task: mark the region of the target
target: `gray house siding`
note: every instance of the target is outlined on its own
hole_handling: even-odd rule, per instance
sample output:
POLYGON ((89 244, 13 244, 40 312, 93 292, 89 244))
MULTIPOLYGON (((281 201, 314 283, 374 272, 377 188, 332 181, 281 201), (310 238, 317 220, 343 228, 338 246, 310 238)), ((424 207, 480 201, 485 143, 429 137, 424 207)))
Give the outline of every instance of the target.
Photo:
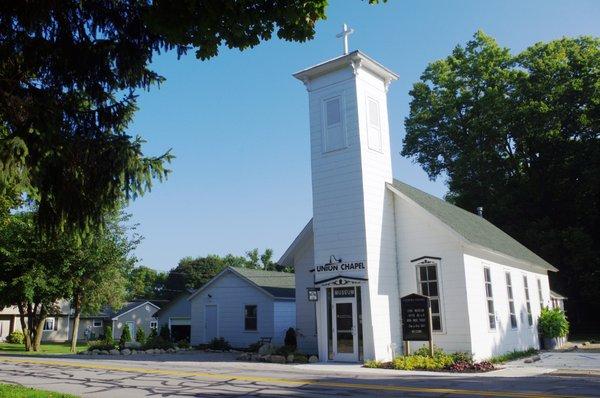
POLYGON ((163 307, 160 313, 158 321, 159 321, 159 329, 164 325, 169 325, 169 318, 191 318, 191 304, 188 299, 189 295, 182 295, 175 300, 175 301, 168 304, 168 306, 163 307))
POLYGON ((132 339, 135 340, 135 334, 138 328, 143 328, 146 336, 148 336, 151 330, 150 325, 151 321, 156 321, 153 315, 157 312, 158 308, 149 303, 146 303, 128 312, 123 314, 112 320, 113 333, 113 337, 118 340, 121 336, 123 328, 127 322, 133 322, 134 326, 134 330, 130 330, 132 339))
MULTIPOLYGON (((104 325, 111 325, 111 321, 109 320, 98 318, 80 318, 80 321, 77 336, 78 341, 94 340, 99 338, 104 335, 104 325), (101 322, 101 326, 94 326, 94 320, 101 322), (89 329, 91 334, 87 337, 85 335, 85 331, 89 329)), ((70 327, 72 331, 74 321, 72 318, 70 321, 70 327)))
POLYGON ((277 345, 283 345, 286 333, 289 328, 295 328, 296 322, 296 306, 294 300, 279 300, 274 302, 274 330, 273 343, 277 345))
POLYGON ((242 348, 256 342, 262 337, 274 337, 274 299, 244 279, 232 273, 228 272, 217 279, 191 299, 191 312, 192 316, 191 331, 191 344, 207 343, 205 324, 205 305, 217 304, 217 335, 226 339, 234 347, 242 348), (257 305, 257 331, 244 331, 244 313, 245 305, 257 305))
POLYGON ((295 268, 296 288, 296 323, 298 344, 300 351, 308 353, 317 353, 317 335, 316 320, 315 303, 308 301, 307 292, 307 287, 314 287, 314 274, 310 271, 314 269, 314 247, 312 233, 310 239, 307 239, 294 255, 293 262, 295 268))

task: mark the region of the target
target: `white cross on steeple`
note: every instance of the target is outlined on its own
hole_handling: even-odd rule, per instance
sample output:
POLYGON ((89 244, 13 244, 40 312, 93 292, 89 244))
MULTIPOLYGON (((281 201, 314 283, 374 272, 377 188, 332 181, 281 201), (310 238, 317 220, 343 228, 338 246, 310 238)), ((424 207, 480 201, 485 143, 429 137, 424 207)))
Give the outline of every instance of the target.
POLYGON ((352 28, 348 28, 347 24, 345 22, 343 25, 343 31, 336 35, 337 38, 342 38, 343 36, 343 43, 344 47, 343 50, 343 54, 346 55, 348 54, 348 36, 353 33, 355 32, 352 28))

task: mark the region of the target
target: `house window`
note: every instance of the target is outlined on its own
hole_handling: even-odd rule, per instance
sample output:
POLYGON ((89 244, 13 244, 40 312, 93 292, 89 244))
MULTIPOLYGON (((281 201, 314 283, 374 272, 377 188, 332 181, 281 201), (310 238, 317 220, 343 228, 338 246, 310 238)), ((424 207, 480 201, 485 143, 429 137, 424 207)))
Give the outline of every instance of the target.
POLYGON ((526 275, 523 275, 524 290, 525 292, 526 305, 527 317, 529 326, 533 326, 533 320, 531 308, 530 297, 529 293, 528 280, 526 275))
POLYGON ((487 306, 488 317, 489 325, 490 329, 496 329, 496 324, 494 304, 493 297, 492 285, 491 276, 491 272, 489 267, 484 267, 485 290, 486 294, 487 306))
POLYGON ((432 322, 432 330, 437 331, 442 331, 441 310, 439 291, 437 266, 428 264, 426 265, 418 265, 417 269, 419 292, 423 295, 429 296, 431 304, 432 322))
POLYGON ((509 306, 510 322, 511 326, 513 329, 517 328, 517 320, 515 308, 513 292, 512 285, 511 276, 510 272, 506 272, 506 280, 508 299, 509 306))
POLYGON ((44 323, 43 330, 44 331, 50 331, 57 330, 56 325, 57 327, 56 318, 46 318, 44 323))
POLYGON ((323 148, 324 152, 328 152, 344 148, 346 145, 342 107, 342 100, 339 96, 325 100, 323 105, 324 121, 324 133, 323 140, 324 138, 323 148))
POLYGON ((368 138, 368 144, 369 148, 377 151, 381 151, 382 147, 381 127, 380 116, 379 103, 375 100, 369 97, 367 100, 368 138))
POLYGON ((544 307, 544 303, 542 291, 541 279, 538 278, 537 281, 538 290, 540 307, 542 310, 544 307))
POLYGON ((102 320, 95 320, 97 319, 93 320, 93 327, 102 327, 102 320))
POLYGON ((248 331, 256 331, 257 329, 257 306, 255 305, 246 305, 245 307, 244 314, 245 320, 244 318, 245 330, 248 331))
POLYGON ((153 329, 157 329, 157 321, 150 321, 150 328, 153 329))

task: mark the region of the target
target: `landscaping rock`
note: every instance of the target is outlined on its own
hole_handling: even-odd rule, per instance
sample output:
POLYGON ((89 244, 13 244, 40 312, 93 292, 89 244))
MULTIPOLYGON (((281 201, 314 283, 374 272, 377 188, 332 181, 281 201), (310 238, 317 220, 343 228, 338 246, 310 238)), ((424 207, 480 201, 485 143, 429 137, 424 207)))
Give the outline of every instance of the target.
POLYGON ((145 354, 154 354, 154 349, 149 349, 145 351, 145 354))
POLYGON ((251 357, 250 355, 246 353, 243 353, 237 357, 237 360, 241 360, 245 361, 251 359, 251 357))
POLYGON ((116 349, 113 349, 109 351, 108 354, 113 355, 120 355, 120 351, 116 349))
POLYGON ((260 360, 260 355, 256 354, 252 354, 250 359, 252 360, 250 361, 254 361, 256 362, 260 360))
POLYGON ((315 363, 319 361, 317 356, 313 355, 311 355, 308 360, 309 363, 315 363))
POLYGON ((260 361, 265 362, 270 362, 271 358, 271 355, 261 355, 260 357, 260 361))
POLYGON ((538 355, 536 355, 531 358, 533 362, 536 362, 541 360, 541 357, 538 355))
POLYGON ((284 364, 286 363, 286 359, 284 356, 280 355, 271 355, 270 357, 270 361, 273 363, 277 363, 284 364))
POLYGON ((527 364, 532 363, 533 363, 533 360, 530 358, 528 358, 524 360, 524 363, 529 363, 527 364))
POLYGON ((293 354, 289 354, 286 359, 287 363, 293 363, 294 361, 294 356, 293 354))
POLYGON ((173 348, 170 348, 166 350, 168 351, 166 352, 170 353, 174 353, 177 351, 173 348))
POLYGON ((123 355, 131 355, 131 350, 127 348, 126 348, 122 350, 121 353, 123 355))
POLYGON ((93 348, 92 353, 96 355, 99 354, 100 350, 98 349, 94 349, 93 348))
POLYGON ((132 349, 131 351, 131 355, 134 355, 138 353, 139 352, 135 349, 132 349))
POLYGON ((264 344, 259 348, 258 353, 260 355, 266 355, 270 354, 273 350, 273 346, 271 343, 268 343, 264 344))
POLYGON ((109 355, 109 351, 105 350, 100 350, 99 353, 99 355, 109 355))

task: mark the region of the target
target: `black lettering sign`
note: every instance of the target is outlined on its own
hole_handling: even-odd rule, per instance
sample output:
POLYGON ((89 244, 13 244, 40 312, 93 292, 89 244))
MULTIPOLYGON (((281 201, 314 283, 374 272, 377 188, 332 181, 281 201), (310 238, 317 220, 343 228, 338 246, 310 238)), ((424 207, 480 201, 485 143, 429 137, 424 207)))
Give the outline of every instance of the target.
POLYGON ((401 298, 402 326, 403 341, 429 341, 431 338, 429 321, 430 323, 429 315, 430 301, 428 297, 426 296, 415 294, 411 294, 401 298))
POLYGON ((353 287, 346 287, 344 288, 334 288, 333 294, 334 298, 355 297, 355 288, 353 287))

